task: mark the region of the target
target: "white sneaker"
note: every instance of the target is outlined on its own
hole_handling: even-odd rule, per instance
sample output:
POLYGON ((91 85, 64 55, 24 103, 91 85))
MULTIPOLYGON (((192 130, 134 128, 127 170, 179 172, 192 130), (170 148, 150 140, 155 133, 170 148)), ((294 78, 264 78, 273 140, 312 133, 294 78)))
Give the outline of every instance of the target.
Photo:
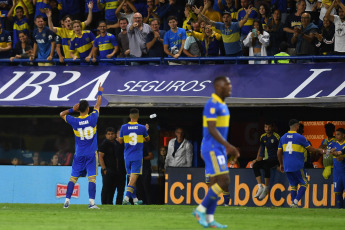
POLYGON ((269 189, 268 191, 268 187, 264 187, 263 192, 260 194, 259 199, 260 200, 264 199, 268 193, 269 189))
POLYGON ((88 208, 91 209, 101 209, 94 204, 94 205, 89 204, 88 208))
POLYGON ((64 208, 69 208, 69 201, 65 201, 64 206, 64 208))
POLYGON ((264 188, 262 185, 260 188, 260 185, 255 196, 254 197, 254 198, 258 198, 260 196, 264 189, 264 188))
POLYGON ((290 206, 292 208, 298 208, 298 205, 294 203, 291 203, 290 206))

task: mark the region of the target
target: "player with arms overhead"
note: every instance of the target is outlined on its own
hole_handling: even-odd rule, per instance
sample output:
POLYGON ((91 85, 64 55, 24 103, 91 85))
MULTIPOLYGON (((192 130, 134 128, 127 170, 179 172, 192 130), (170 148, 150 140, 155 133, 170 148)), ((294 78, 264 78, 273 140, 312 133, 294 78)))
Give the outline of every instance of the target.
POLYGON ((289 120, 290 131, 282 136, 279 143, 278 148, 277 154, 280 165, 281 172, 286 173, 289 183, 291 187, 291 198, 292 204, 289 206, 297 209, 299 200, 303 197, 308 186, 308 180, 307 182, 306 172, 304 168, 304 153, 305 149, 310 152, 315 153, 325 154, 327 152, 325 150, 312 147, 305 137, 297 132, 300 126, 299 120, 294 119, 289 120), (299 184, 301 185, 297 193, 297 188, 299 184))
POLYGON ((202 156, 205 162, 205 166, 206 176, 209 176, 210 180, 210 188, 201 204, 193 211, 193 215, 197 218, 198 222, 204 227, 219 228, 225 228, 228 226, 220 224, 214 220, 214 215, 217 204, 219 194, 223 193, 229 196, 229 189, 230 179, 227 164, 227 152, 239 157, 239 153, 237 149, 227 141, 230 117, 230 113, 227 106, 224 101, 226 97, 231 95, 232 86, 229 77, 221 76, 214 79, 214 86, 215 92, 205 105, 203 113, 203 139, 201 148, 202 156))
POLYGON ((119 140, 121 144, 125 143, 124 157, 125 159, 125 165, 127 173, 130 177, 129 182, 127 186, 127 190, 122 205, 130 205, 129 199, 132 198, 134 205, 138 205, 142 204, 142 201, 137 199, 136 192, 136 182, 138 178, 142 173, 143 155, 143 142, 151 140, 147 132, 148 130, 148 125, 146 126, 138 124, 139 114, 139 110, 134 108, 130 110, 130 114, 129 116, 131 120, 128 124, 122 125, 120 132, 120 136, 119 140))
POLYGON ((98 88, 97 101, 93 111, 90 115, 89 112, 89 105, 86 100, 82 100, 71 108, 60 113, 60 117, 72 126, 75 136, 75 153, 72 165, 72 171, 70 180, 67 186, 66 199, 64 204, 64 208, 68 208, 70 203, 70 199, 74 189, 74 186, 79 177, 85 177, 87 172, 89 184, 89 209, 99 209, 95 204, 96 184, 96 178, 98 171, 98 160, 97 129, 97 122, 99 115, 99 110, 101 105, 103 88, 100 83, 98 88), (74 112, 79 112, 80 116, 76 118, 67 114, 73 113, 74 112))

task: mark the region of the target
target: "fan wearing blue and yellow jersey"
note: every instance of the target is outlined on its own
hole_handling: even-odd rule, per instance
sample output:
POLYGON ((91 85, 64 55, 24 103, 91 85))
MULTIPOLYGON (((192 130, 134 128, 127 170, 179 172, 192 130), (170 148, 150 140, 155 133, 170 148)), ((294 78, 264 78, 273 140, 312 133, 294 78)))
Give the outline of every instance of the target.
MULTIPOLYGON (((9 58, 10 56, 10 51, 12 48, 12 37, 9 31, 3 30, 2 27, 1 20, 0 22, 0 59, 3 58, 9 58)), ((9 65, 6 63, 1 63, 0 65, 9 65)))
POLYGON ((18 1, 23 5, 21 6, 17 6, 14 4, 7 15, 8 19, 13 22, 13 48, 15 47, 16 43, 20 42, 19 38, 19 34, 20 32, 24 32, 28 37, 30 29, 29 24, 29 16, 28 9, 22 0, 18 1), (15 12, 15 16, 13 18, 13 12, 15 12))
MULTIPOLYGON (((72 18, 68 15, 64 16, 62 19, 64 27, 62 28, 58 27, 54 27, 52 19, 52 13, 50 9, 46 10, 46 14, 48 18, 48 21, 49 29, 59 36, 61 37, 62 45, 64 54, 64 58, 72 58, 70 55, 70 47, 71 39, 75 34, 72 27, 72 18)), ((86 20, 87 21, 82 22, 82 30, 91 23, 92 19, 93 0, 88 3, 88 10, 89 8, 88 16, 86 20)))
POLYGON ((82 30, 82 22, 78 20, 76 20, 72 22, 73 31, 76 33, 71 37, 70 48, 70 56, 75 60, 80 57, 80 64, 88 64, 85 62, 89 62, 91 58, 92 54, 92 49, 95 38, 94 34, 91 31, 87 30, 82 30))
MULTIPOLYGON (((92 61, 94 62, 96 58, 96 54, 98 50, 99 52, 99 58, 102 59, 111 59, 118 51, 118 46, 116 38, 113 34, 107 33, 107 26, 106 22, 102 21, 100 21, 98 26, 99 32, 100 30, 100 35, 99 35, 95 38, 92 53, 93 58, 92 61)), ((114 63, 106 62, 100 62, 99 65, 111 65, 114 63)))
POLYGON ((74 189, 74 186, 79 177, 84 177, 88 174, 89 188, 89 209, 99 209, 95 204, 96 186, 96 178, 98 171, 98 161, 97 128, 97 122, 102 99, 103 88, 100 83, 98 88, 97 101, 93 112, 89 115, 89 105, 86 100, 82 100, 72 108, 64 111, 60 113, 60 117, 65 120, 68 124, 72 126, 75 136, 75 154, 73 160, 70 180, 67 186, 66 199, 64 204, 64 208, 68 208, 70 203, 70 199, 74 189), (74 112, 79 112, 81 116, 77 117, 67 115, 74 112))
POLYGON ((129 199, 132 198, 135 205, 139 205, 143 202, 137 198, 136 193, 136 182, 138 178, 142 173, 143 155, 143 147, 144 141, 149 141, 150 138, 147 132, 148 130, 148 124, 146 128, 146 126, 138 124, 139 114, 139 110, 134 108, 130 110, 130 114, 129 116, 131 121, 127 124, 122 125, 120 132, 119 143, 125 143, 124 157, 125 159, 125 165, 127 173, 130 177, 125 196, 122 205, 130 205, 129 199))
POLYGON ((304 151, 307 150, 310 152, 315 153, 325 154, 327 152, 325 150, 312 147, 305 137, 297 132, 300 125, 299 121, 295 119, 292 119, 289 121, 290 131, 282 136, 279 143, 278 150, 277 154, 280 165, 280 169, 282 173, 286 173, 289 183, 291 187, 291 200, 292 202, 290 206, 294 208, 298 207, 298 203, 304 195, 306 190, 308 186, 307 176, 304 167, 304 151), (297 190, 298 185, 301 185, 299 189, 297 190))
POLYGON ((227 154, 235 155, 238 159, 239 153, 237 149, 227 141, 230 118, 230 113, 224 99, 231 95, 232 86, 229 77, 221 76, 214 79, 214 86, 215 92, 204 107, 203 116, 203 138, 201 148, 202 158, 204 159, 205 165, 206 177, 209 177, 210 183, 210 188, 207 193, 201 204, 193 211, 193 215, 197 218, 199 224, 204 227, 219 228, 226 228, 228 225, 222 225, 215 221, 214 216, 219 195, 223 193, 225 199, 228 205, 230 196, 229 189, 230 179, 227 164, 227 154))
POLYGON ((340 128, 336 130, 335 134, 336 142, 332 142, 329 146, 332 150, 336 152, 333 157, 333 178, 334 188, 336 203, 336 207, 339 208, 344 208, 343 199, 343 195, 342 197, 345 187, 345 158, 344 160, 345 154, 344 152, 345 148, 345 130, 344 128, 340 128))

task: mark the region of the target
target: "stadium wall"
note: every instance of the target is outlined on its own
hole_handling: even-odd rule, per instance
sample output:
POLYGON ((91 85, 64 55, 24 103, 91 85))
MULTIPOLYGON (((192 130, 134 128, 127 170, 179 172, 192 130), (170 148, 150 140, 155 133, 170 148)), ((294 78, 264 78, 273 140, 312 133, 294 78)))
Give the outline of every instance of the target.
MULTIPOLYGON (((276 170, 272 169, 271 173, 270 188, 270 195, 261 201, 253 197, 257 191, 256 180, 252 169, 230 169, 230 195, 231 197, 229 205, 234 206, 248 206, 252 207, 259 206, 267 206, 265 207, 277 206, 288 207, 291 202, 289 190, 289 184, 286 175, 281 173, 276 170)), ((200 203, 207 192, 208 188, 205 182, 205 171, 201 168, 168 168, 166 172, 165 193, 165 203, 173 205, 195 205, 200 203)), ((300 206, 306 208, 328 208, 335 207, 335 196, 332 181, 333 176, 330 176, 327 180, 323 178, 322 173, 323 169, 307 169, 309 185, 304 198, 300 202, 300 206)), ((223 196, 217 204, 224 204, 223 196)))

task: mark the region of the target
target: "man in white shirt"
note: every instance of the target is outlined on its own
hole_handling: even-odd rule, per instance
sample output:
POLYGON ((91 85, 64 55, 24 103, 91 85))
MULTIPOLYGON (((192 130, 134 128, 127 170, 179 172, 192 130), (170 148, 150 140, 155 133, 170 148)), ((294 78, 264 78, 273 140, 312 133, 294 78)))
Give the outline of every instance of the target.
POLYGON ((343 3, 339 0, 334 0, 332 4, 328 9, 325 16, 326 17, 331 21, 334 22, 335 28, 335 35, 334 33, 335 39, 334 50, 337 54, 341 55, 345 55, 345 7, 343 3), (331 10, 335 7, 335 3, 339 5, 339 9, 338 11, 339 15, 331 15, 331 10))

